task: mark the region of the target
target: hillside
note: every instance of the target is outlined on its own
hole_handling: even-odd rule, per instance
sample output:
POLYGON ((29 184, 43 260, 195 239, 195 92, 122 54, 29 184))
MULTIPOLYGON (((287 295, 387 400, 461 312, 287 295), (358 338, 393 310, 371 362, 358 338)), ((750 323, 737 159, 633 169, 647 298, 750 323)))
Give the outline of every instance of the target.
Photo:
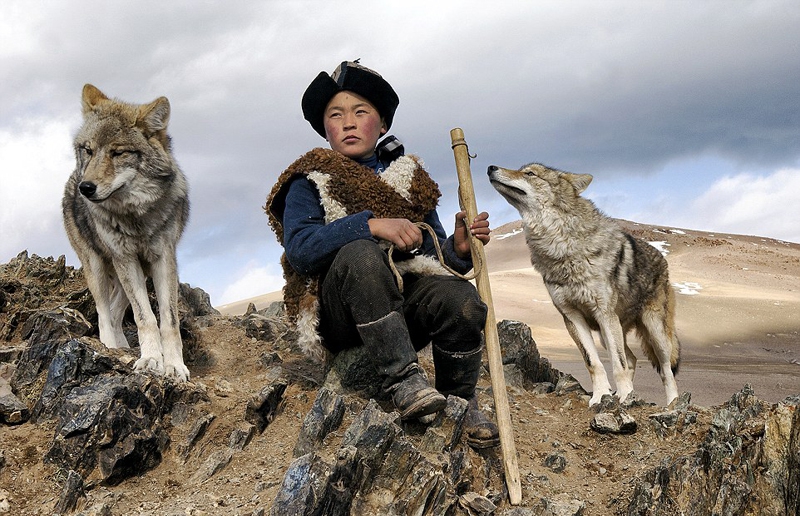
MULTIPOLYGON (((574 374, 587 388, 582 365, 527 258, 523 240, 514 223, 497 229, 487 252, 498 321, 517 320, 525 325, 505 324, 504 350, 515 354, 506 371, 524 503, 516 509, 506 503, 497 452, 478 454, 459 441, 432 451, 425 426, 413 424, 399 426, 396 442, 413 449, 420 464, 427 464, 436 478, 453 478, 455 463, 461 468, 455 482, 442 484, 441 498, 422 499, 422 507, 448 507, 446 514, 544 515, 701 514, 691 508, 716 507, 726 514, 797 514, 800 495, 796 458, 800 451, 800 417, 800 319, 800 245, 751 237, 711 234, 625 223, 629 230, 651 242, 665 242, 675 289, 693 289, 699 293, 678 295, 678 327, 684 348, 682 369, 677 378, 682 401, 666 411, 656 373, 643 360, 634 385, 642 400, 621 412, 635 422, 634 432, 606 433, 592 427, 598 412, 587 407, 588 396, 563 375, 555 389, 523 367, 537 351, 562 373, 574 374)), ((80 273, 54 259, 23 255, 0 268, 0 400, 16 399, 39 416, 35 422, 19 420, 0 422, 0 513, 51 515, 74 500, 80 514, 268 515, 285 488, 298 437, 306 432, 305 420, 317 403, 326 374, 299 354, 274 304, 255 305, 261 312, 216 313, 202 303, 202 291, 184 289, 197 306, 184 307, 184 340, 193 381, 183 387, 127 373, 136 352, 107 352, 82 320, 92 321, 92 306, 80 273), (160 436, 154 460, 116 461, 118 470, 74 464, 84 474, 70 474, 58 452, 72 434, 64 434, 64 402, 102 377, 128 386, 143 382, 145 394, 164 403, 143 434, 160 436), (64 369, 72 378, 44 403, 62 349, 89 362, 64 369), (67 309, 79 312, 66 327, 43 321, 63 321, 67 309), (48 360, 38 363, 33 348, 52 350, 48 360)), ((346 393, 342 421, 320 443, 315 453, 322 465, 338 463, 348 434, 370 408, 365 397, 346 393)), ((95 438, 100 457, 126 452, 111 426, 95 438)), ((361 507, 376 507, 376 486, 362 479, 361 507)), ((486 371, 479 384, 481 404, 491 411, 492 400, 486 371)), ((428 485, 403 477, 392 480, 399 491, 428 485)), ((366 478, 384 478, 386 464, 375 464, 366 478)), ((375 510, 356 514, 391 514, 395 509, 375 510)), ((599 413, 615 414, 613 406, 599 413)))

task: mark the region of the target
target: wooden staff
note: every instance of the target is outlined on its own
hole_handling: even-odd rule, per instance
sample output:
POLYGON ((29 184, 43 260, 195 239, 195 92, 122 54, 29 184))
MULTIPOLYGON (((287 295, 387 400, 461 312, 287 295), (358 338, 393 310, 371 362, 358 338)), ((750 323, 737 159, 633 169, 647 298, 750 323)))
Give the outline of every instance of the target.
MULTIPOLYGON (((477 289, 481 298, 488 308, 484 333, 501 446, 504 463, 506 482, 511 505, 520 505, 522 496, 516 451, 509 408, 500 347, 486 261, 482 242, 473 236, 471 243, 471 249, 473 264, 481 264, 476 279, 477 289)), ((461 207, 467 214, 467 228, 478 215, 470 168, 469 154, 463 132, 459 127, 450 131, 452 147, 454 152, 459 182, 459 198, 461 207)))

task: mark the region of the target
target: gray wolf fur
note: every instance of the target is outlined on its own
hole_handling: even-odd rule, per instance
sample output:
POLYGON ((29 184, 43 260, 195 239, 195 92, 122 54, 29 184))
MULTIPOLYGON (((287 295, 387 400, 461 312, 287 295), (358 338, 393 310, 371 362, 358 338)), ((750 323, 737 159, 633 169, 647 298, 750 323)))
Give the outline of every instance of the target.
POLYGON ((627 345, 626 336, 630 329, 636 329, 646 356, 661 375, 668 404, 678 396, 675 378, 679 364, 680 346, 675 331, 674 317, 675 299, 669 280, 666 260, 653 246, 624 232, 614 221, 600 212, 591 201, 580 196, 592 180, 592 175, 567 173, 534 162, 515 171, 490 165, 488 173, 491 184, 521 215, 532 264, 541 275, 555 306, 563 316, 567 330, 581 351, 594 387, 590 405, 599 403, 603 395, 612 393, 609 381, 595 345, 592 330, 599 332, 601 344, 609 351, 618 398, 623 402, 633 390, 636 358, 627 345))
POLYGON ((86 84, 82 93, 82 109, 84 121, 74 140, 77 165, 66 184, 62 205, 64 224, 68 237, 80 260, 97 308, 100 340, 108 348, 129 348, 121 326, 125 310, 131 305, 137 328, 141 354, 133 367, 138 371, 151 371, 185 381, 189 379, 189 372, 183 361, 182 344, 179 328, 176 246, 189 216, 188 182, 172 156, 170 138, 166 132, 171 108, 166 97, 161 97, 148 104, 136 105, 109 98, 94 86, 86 84), (145 276, 152 276, 159 310, 160 328, 149 302, 145 276))

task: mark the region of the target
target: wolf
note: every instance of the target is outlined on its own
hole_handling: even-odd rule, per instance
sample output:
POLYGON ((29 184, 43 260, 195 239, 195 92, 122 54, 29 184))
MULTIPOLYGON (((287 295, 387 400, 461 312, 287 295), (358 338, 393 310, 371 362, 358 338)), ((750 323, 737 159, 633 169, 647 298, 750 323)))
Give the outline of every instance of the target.
POLYGON ((532 264, 540 274, 555 306, 563 317, 568 332, 579 348, 591 378, 593 389, 590 405, 599 403, 603 395, 612 393, 608 378, 595 345, 592 330, 599 332, 601 344, 609 351, 618 399, 623 403, 633 390, 636 359, 627 344, 626 336, 633 327, 637 330, 644 353, 660 374, 668 405, 679 395, 675 379, 680 363, 680 344, 675 331, 675 299, 668 276, 667 262, 658 250, 649 244, 622 231, 617 223, 599 211, 593 203, 580 195, 593 179, 591 175, 569 173, 532 162, 516 171, 491 165, 488 169, 490 184, 520 213, 532 264))
POLYGON ((109 98, 93 85, 85 84, 82 93, 83 122, 74 139, 76 167, 66 183, 62 203, 63 222, 70 242, 81 262, 88 285, 97 307, 100 340, 108 348, 129 348, 122 327, 123 316, 128 306, 132 307, 141 353, 134 365, 135 371, 150 371, 186 382, 191 374, 184 363, 179 325, 176 247, 189 217, 188 183, 173 156, 167 126, 170 115, 170 103, 164 96, 142 106, 109 98), (146 283, 146 276, 152 276, 159 312, 159 320, 151 309, 146 283))

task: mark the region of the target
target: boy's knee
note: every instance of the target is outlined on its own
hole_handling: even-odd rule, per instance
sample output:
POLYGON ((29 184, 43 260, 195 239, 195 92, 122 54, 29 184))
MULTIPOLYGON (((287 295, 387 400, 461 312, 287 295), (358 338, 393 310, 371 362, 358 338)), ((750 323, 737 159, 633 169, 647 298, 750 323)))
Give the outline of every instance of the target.
POLYGON ((362 239, 356 240, 345 245, 338 251, 333 263, 333 267, 337 268, 342 267, 348 268, 353 267, 368 269, 385 263, 385 254, 376 242, 369 240, 362 239))

